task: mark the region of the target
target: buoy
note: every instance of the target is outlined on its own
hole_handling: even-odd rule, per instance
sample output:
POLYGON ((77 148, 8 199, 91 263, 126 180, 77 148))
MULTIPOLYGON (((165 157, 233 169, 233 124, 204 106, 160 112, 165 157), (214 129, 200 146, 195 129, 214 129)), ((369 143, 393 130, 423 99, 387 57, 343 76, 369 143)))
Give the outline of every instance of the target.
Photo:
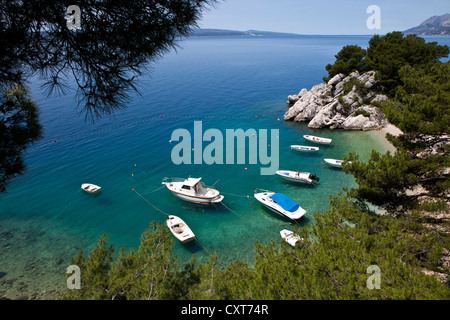
POLYGON ((53 142, 56 142, 56 139, 54 139, 53 142))
POLYGON ((323 164, 323 162, 320 163, 323 164))
POLYGON ((134 174, 131 175, 134 176, 134 174))
POLYGON ((247 195, 247 198, 249 198, 249 195, 247 195))
POLYGON ((247 168, 245 168, 245 171, 247 171, 247 168))
POLYGON ((132 191, 135 191, 135 189, 132 189, 132 191))

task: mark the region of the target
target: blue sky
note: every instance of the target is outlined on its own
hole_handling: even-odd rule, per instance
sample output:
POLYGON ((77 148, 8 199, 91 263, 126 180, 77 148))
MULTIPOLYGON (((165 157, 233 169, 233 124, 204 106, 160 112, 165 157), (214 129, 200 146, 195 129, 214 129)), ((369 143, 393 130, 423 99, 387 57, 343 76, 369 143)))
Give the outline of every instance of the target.
POLYGON ((214 7, 205 12, 199 24, 201 28, 227 29, 244 31, 250 29, 266 31, 286 32, 302 34, 327 34, 331 35, 340 34, 358 35, 373 34, 383 34, 393 31, 402 31, 418 25, 425 20, 432 16, 450 13, 450 0, 369 0, 273 0, 220 0, 214 7), (366 23, 370 15, 366 11, 369 5, 377 5, 381 12, 381 29, 368 29, 366 23))

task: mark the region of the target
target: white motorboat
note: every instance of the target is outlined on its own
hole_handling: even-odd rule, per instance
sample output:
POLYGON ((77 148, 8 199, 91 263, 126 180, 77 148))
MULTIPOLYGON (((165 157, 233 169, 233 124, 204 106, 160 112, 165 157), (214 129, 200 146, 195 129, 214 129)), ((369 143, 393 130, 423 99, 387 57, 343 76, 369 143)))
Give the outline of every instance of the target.
POLYGON ((276 174, 285 179, 290 181, 297 182, 305 183, 309 184, 313 184, 314 181, 318 181, 320 180, 315 174, 313 175, 307 172, 303 172, 286 170, 278 170, 277 172, 276 170, 276 174))
POLYGON ((86 192, 91 193, 97 193, 101 191, 101 187, 94 184, 87 183, 83 183, 80 188, 86 192))
POLYGON ((307 140, 312 142, 322 144, 329 145, 332 141, 332 139, 320 137, 315 136, 311 135, 304 135, 303 137, 307 140))
POLYGON ((254 196, 255 198, 269 209, 278 214, 289 219, 294 220, 299 219, 306 214, 306 210, 300 207, 300 205, 285 195, 280 193, 268 192, 255 193, 254 196))
POLYGON ((292 231, 285 229, 280 231, 281 238, 289 244, 294 247, 298 241, 303 241, 303 239, 297 235, 295 235, 292 231))
MULTIPOLYGON (((204 186, 201 182, 201 178, 190 178, 185 179, 181 179, 173 178, 172 181, 163 181, 162 184, 165 184, 168 189, 177 197, 183 200, 196 203, 205 204, 210 204, 219 203, 223 200, 224 196, 220 194, 218 190, 204 186)), ((167 178, 164 180, 168 180, 167 178)))
POLYGON ((294 150, 304 152, 315 152, 319 151, 319 147, 315 147, 299 145, 290 145, 291 149, 294 150))
MULTIPOLYGON (((331 166, 339 168, 343 168, 344 164, 344 162, 343 160, 333 159, 326 158, 325 160, 324 158, 325 163, 331 166)), ((346 163, 350 163, 352 162, 348 162, 346 163)))
POLYGON ((169 229, 174 236, 180 241, 183 243, 189 242, 195 239, 195 235, 186 223, 180 218, 176 216, 170 215, 169 215, 166 220, 166 224, 169 229))

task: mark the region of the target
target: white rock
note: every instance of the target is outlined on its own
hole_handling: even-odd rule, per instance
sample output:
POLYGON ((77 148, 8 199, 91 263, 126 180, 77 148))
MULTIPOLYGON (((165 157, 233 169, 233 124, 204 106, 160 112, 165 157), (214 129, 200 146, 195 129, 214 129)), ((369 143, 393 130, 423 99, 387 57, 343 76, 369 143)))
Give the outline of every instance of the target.
POLYGON ((333 86, 339 82, 343 78, 344 74, 340 73, 336 75, 328 81, 328 85, 333 86))
POLYGON ((294 104, 300 99, 299 95, 289 95, 288 98, 287 103, 290 104, 294 104))

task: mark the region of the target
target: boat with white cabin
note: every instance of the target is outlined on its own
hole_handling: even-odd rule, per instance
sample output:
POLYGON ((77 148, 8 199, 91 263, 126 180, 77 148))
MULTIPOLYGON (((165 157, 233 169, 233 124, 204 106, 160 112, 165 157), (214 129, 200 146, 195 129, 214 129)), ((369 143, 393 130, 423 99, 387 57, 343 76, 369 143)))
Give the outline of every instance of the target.
POLYGON ((180 241, 183 243, 186 243, 191 241, 195 239, 195 235, 189 227, 182 219, 178 217, 173 215, 169 215, 166 219, 166 224, 169 229, 174 236, 180 241))
POLYGON ((280 193, 268 192, 255 193, 254 196, 257 200, 269 209, 283 217, 293 220, 299 219, 305 215, 306 211, 300 205, 290 198, 285 195, 280 193))
POLYGON ((292 145, 290 146, 291 150, 292 150, 304 152, 315 152, 319 151, 319 147, 306 146, 300 145, 292 145))
POLYGON ((303 135, 303 137, 307 140, 315 143, 327 145, 331 144, 332 140, 332 139, 321 137, 310 135, 303 135))
POLYGON ((195 203, 204 204, 212 204, 219 203, 223 200, 224 196, 220 194, 218 190, 211 188, 207 187, 201 182, 201 178, 192 178, 190 177, 186 179, 172 178, 170 182, 166 177, 162 183, 166 185, 167 189, 171 191, 173 195, 183 200, 195 203))
POLYGON ((276 174, 285 179, 291 181, 295 182, 299 182, 309 184, 313 184, 315 180, 317 183, 320 179, 314 173, 313 175, 308 172, 303 172, 287 170, 279 170, 275 172, 277 173, 276 174))
POLYGON ((289 244, 294 247, 298 241, 303 241, 303 240, 300 236, 296 235, 291 231, 286 229, 280 231, 281 238, 289 244))
POLYGON ((84 183, 81 185, 81 189, 88 193, 97 193, 101 191, 101 187, 97 185, 89 183, 84 183))
MULTIPOLYGON (((339 168, 343 168, 344 164, 344 160, 342 160, 326 158, 325 160, 324 158, 325 163, 331 166, 339 168)), ((352 162, 346 162, 347 164, 352 162)))

